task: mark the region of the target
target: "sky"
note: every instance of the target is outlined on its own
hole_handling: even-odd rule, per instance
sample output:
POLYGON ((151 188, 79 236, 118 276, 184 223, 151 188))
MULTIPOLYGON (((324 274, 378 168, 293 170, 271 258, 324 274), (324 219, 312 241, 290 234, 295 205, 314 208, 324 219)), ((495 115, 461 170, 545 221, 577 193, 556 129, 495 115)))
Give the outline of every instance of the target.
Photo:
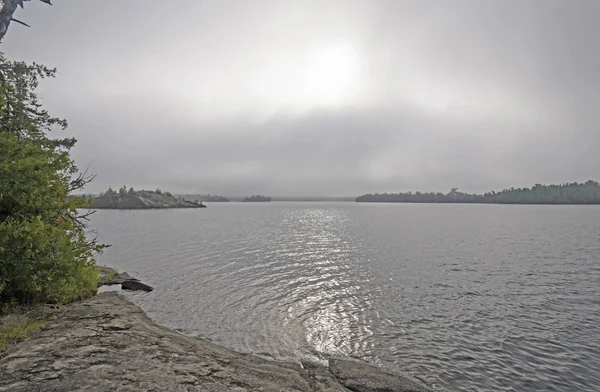
POLYGON ((34 0, 18 11, 15 17, 29 24, 30 28, 13 23, 0 47, 9 59, 32 61, 58 68, 58 78, 43 82, 39 93, 51 114, 68 119, 70 127, 56 136, 74 135, 79 141, 72 154, 78 165, 98 175, 85 191, 96 192, 112 187, 159 188, 176 193, 215 193, 233 197, 259 193, 275 196, 354 196, 369 192, 448 191, 454 186, 467 193, 544 184, 600 179, 600 0, 504 0, 325 1, 137 0, 54 0, 52 7, 34 0))

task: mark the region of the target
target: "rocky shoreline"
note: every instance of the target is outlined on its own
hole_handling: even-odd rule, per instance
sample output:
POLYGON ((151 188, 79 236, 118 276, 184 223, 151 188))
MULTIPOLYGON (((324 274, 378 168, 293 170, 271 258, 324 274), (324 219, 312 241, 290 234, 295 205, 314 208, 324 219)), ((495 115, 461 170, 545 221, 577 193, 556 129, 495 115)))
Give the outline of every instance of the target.
POLYGON ((177 208, 207 208, 202 202, 189 201, 181 198, 177 198, 168 192, 140 190, 128 193, 109 191, 105 194, 94 198, 90 208, 95 209, 154 209, 177 208))
POLYGON ((310 391, 396 392, 420 392, 433 391, 417 381, 407 377, 391 373, 367 364, 344 359, 330 359, 328 367, 307 363, 298 364, 277 362, 233 351, 204 340, 186 336, 153 323, 141 309, 115 292, 104 292, 90 299, 68 305, 57 311, 56 318, 38 333, 10 348, 0 359, 0 391, 22 392, 37 391, 220 391, 310 391))
POLYGON ((98 283, 98 287, 116 285, 121 285, 121 289, 136 291, 144 291, 149 292, 153 291, 153 287, 146 284, 131 276, 126 272, 119 273, 118 271, 110 267, 104 266, 96 266, 100 276, 98 283))

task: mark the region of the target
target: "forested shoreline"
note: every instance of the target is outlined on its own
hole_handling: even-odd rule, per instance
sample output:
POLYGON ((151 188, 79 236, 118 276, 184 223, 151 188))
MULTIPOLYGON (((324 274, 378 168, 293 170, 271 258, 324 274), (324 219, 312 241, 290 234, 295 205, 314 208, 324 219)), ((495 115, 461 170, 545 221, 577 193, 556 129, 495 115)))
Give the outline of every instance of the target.
POLYGON ((596 181, 590 180, 584 183, 568 183, 548 185, 537 184, 529 188, 512 188, 499 191, 493 191, 482 194, 473 194, 461 192, 455 187, 449 193, 433 192, 417 192, 365 194, 356 198, 356 202, 408 203, 466 203, 499 204, 572 204, 582 205, 600 204, 600 184, 596 181))

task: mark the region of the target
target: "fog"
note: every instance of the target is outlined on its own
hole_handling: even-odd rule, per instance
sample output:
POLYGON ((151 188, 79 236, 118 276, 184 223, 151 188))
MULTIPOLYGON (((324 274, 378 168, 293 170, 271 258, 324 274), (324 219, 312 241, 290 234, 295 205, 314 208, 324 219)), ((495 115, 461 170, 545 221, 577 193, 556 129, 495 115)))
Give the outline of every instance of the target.
POLYGON ((281 196, 339 196, 381 191, 432 190, 447 191, 453 186, 469 193, 543 183, 600 179, 600 115, 596 107, 600 99, 600 1, 483 1, 221 1, 56 1, 52 7, 34 0, 15 15, 32 27, 12 24, 0 48, 11 59, 34 61, 58 68, 58 77, 41 85, 42 100, 52 114, 68 119, 70 126, 66 133, 79 139, 73 154, 78 164, 98 175, 85 191, 98 192, 109 187, 159 188, 177 192, 209 192, 232 196, 259 193, 281 196))

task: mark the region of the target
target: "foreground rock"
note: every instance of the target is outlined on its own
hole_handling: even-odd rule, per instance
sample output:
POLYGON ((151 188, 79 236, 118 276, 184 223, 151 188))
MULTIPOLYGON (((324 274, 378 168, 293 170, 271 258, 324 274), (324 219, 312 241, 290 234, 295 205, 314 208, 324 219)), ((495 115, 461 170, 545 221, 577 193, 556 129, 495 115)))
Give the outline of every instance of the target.
POLYGON ((40 333, 10 348, 0 360, 0 391, 22 392, 29 391, 269 391, 345 391, 368 392, 379 391, 420 392, 429 390, 400 376, 385 373, 375 367, 350 361, 334 360, 330 362, 331 370, 320 366, 272 362, 254 356, 241 354, 200 339, 185 336, 155 324, 136 306, 114 292, 106 292, 85 301, 69 305, 58 311, 56 320, 49 323, 40 333))

